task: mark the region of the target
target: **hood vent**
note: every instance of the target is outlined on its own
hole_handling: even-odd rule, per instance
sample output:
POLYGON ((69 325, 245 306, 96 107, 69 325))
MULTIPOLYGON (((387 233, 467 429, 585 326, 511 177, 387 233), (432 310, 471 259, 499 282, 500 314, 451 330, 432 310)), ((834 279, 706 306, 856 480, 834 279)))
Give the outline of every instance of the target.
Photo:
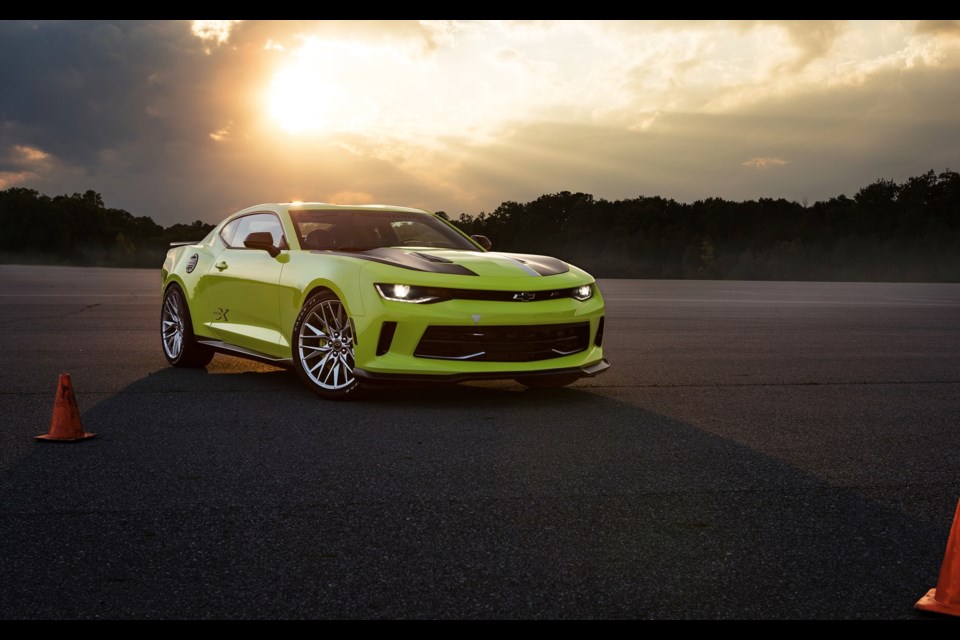
POLYGON ((407 255, 411 255, 426 261, 436 263, 441 263, 452 264, 453 261, 439 256, 428 254, 416 252, 411 252, 407 255))

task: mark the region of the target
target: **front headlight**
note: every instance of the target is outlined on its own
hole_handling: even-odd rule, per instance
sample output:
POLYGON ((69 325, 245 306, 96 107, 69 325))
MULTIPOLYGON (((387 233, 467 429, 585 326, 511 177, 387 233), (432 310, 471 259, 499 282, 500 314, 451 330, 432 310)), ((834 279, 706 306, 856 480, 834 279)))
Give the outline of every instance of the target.
POLYGON ((593 285, 583 285, 572 290, 571 295, 574 299, 581 301, 585 301, 589 299, 593 296, 593 285))
POLYGON ((402 284, 388 284, 378 283, 374 286, 382 298, 386 300, 418 304, 426 304, 439 302, 451 299, 449 292, 443 289, 402 284))

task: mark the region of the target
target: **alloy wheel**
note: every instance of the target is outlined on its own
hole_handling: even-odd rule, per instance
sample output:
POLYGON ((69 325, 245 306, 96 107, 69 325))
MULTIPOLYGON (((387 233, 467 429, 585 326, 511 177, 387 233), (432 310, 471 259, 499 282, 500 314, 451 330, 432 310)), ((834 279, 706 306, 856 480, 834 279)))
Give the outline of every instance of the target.
POLYGON ((346 388, 355 383, 353 372, 355 366, 352 328, 342 303, 334 298, 322 302, 312 309, 302 323, 298 338, 298 347, 300 362, 304 371, 314 384, 325 390, 334 391, 346 388))

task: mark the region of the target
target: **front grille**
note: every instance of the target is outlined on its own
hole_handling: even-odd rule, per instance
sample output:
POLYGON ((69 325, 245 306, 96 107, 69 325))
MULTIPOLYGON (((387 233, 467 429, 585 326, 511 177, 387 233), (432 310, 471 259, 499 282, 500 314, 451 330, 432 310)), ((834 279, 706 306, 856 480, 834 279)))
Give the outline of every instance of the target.
POLYGON ((449 289, 452 298, 457 299, 492 301, 502 301, 519 302, 542 301, 571 297, 576 288, 527 292, 507 291, 483 290, 449 289))
POLYGON ((437 359, 506 362, 527 362, 561 357, 583 351, 588 347, 590 328, 589 322, 548 325, 494 326, 429 326, 424 333, 414 353, 417 357, 437 359))

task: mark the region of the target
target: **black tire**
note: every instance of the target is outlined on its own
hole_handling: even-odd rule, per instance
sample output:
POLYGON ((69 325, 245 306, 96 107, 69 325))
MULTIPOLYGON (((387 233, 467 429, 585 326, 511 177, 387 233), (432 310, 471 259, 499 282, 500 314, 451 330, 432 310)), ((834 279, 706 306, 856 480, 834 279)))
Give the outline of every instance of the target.
POLYGON ((558 375, 530 376, 526 377, 516 377, 515 381, 529 388, 537 389, 558 388, 568 386, 584 376, 577 374, 560 374, 558 375))
POLYGON ((166 289, 161 307, 161 324, 160 329, 162 350, 169 364, 181 368, 198 368, 206 366, 214 356, 214 350, 196 342, 192 327, 192 322, 188 304, 181 288, 176 284, 172 284, 166 289))
POLYGON ((292 357, 296 373, 308 388, 316 394, 328 400, 341 400, 357 397, 360 387, 359 380, 352 374, 355 363, 353 326, 349 319, 344 305, 335 294, 329 291, 324 291, 313 296, 307 300, 295 321, 291 343, 292 357))

